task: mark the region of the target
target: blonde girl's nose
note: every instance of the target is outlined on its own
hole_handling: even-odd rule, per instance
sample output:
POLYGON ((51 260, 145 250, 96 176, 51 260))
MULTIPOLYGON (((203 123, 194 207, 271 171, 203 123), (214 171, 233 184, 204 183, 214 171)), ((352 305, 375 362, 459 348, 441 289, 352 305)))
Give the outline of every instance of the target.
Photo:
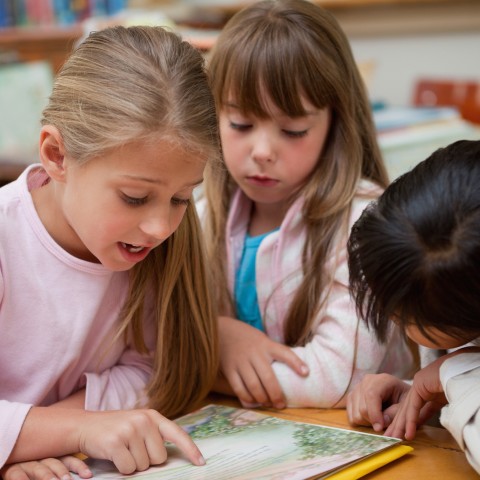
POLYGON ((148 236, 157 240, 163 241, 171 235, 175 228, 171 216, 168 212, 159 212, 157 210, 141 220, 140 224, 140 228, 144 234, 148 236))

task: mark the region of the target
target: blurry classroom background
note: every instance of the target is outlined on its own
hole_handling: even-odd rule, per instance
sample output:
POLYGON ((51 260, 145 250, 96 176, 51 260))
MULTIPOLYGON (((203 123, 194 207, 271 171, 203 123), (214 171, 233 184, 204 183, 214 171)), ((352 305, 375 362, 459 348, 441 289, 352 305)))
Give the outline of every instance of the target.
MULTIPOLYGON (((458 139, 480 139, 480 0, 312 0, 333 13, 346 32, 367 87, 377 128, 379 141, 392 179, 409 169, 436 149, 458 139)), ((14 179, 27 164, 38 161, 39 118, 49 95, 54 76, 75 44, 91 31, 111 25, 151 24, 164 25, 176 30, 207 54, 219 31, 231 15, 254 0, 0 0, 0 185, 14 179)))

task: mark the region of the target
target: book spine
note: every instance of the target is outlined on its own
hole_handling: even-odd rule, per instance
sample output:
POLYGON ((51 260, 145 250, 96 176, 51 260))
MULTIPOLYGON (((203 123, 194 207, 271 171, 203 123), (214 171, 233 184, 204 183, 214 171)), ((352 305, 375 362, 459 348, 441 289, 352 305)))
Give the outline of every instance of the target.
POLYGON ((56 21, 59 25, 69 25, 74 24, 76 20, 74 12, 71 7, 71 0, 53 0, 53 8, 54 14, 56 21))
POLYGON ((0 28, 2 28, 14 26, 13 9, 13 0, 0 0, 0 28))
POLYGON ((90 4, 88 0, 71 0, 71 9, 76 22, 80 22, 84 20, 90 16, 90 4))
POLYGON ((108 15, 114 15, 125 9, 127 6, 127 0, 106 0, 107 12, 108 15))
POLYGON ((16 26, 25 26, 28 22, 26 10, 26 4, 25 0, 12 0, 13 6, 13 24, 16 26))
POLYGON ((107 14, 107 0, 89 0, 91 16, 95 17, 102 16, 106 16, 107 14))

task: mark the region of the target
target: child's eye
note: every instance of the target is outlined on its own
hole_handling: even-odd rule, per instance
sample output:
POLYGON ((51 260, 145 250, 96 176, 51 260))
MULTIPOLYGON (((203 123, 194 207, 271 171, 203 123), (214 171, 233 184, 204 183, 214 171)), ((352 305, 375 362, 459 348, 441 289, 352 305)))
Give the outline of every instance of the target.
POLYGON ((176 206, 188 206, 190 203, 190 199, 172 198, 171 201, 172 204, 176 206))
POLYGON ((250 128, 251 128, 252 125, 248 124, 242 124, 231 122, 230 123, 230 127, 235 130, 242 131, 240 132, 246 131, 250 128))
POLYGON ((284 134, 292 138, 300 138, 306 136, 308 132, 308 130, 297 131, 287 130, 283 130, 284 134))
POLYGON ((139 206, 143 205, 147 202, 148 198, 149 197, 136 198, 138 197, 132 197, 122 193, 122 197, 123 201, 129 205, 134 206, 139 206))

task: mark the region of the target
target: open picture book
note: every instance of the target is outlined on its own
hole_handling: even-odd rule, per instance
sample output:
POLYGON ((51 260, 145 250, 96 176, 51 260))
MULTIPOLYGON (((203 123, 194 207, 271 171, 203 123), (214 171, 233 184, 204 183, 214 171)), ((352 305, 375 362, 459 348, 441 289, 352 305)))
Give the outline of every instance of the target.
POLYGON ((413 448, 401 444, 399 439, 283 419, 249 410, 212 404, 175 420, 192 438, 200 449, 208 464, 201 467, 192 465, 174 445, 167 444, 168 458, 167 463, 130 475, 121 475, 110 461, 87 459, 88 463, 96 479, 112 479, 135 478, 142 480, 171 479, 214 480, 248 480, 255 479, 296 480, 325 478, 338 479, 355 479, 407 453, 413 448))

